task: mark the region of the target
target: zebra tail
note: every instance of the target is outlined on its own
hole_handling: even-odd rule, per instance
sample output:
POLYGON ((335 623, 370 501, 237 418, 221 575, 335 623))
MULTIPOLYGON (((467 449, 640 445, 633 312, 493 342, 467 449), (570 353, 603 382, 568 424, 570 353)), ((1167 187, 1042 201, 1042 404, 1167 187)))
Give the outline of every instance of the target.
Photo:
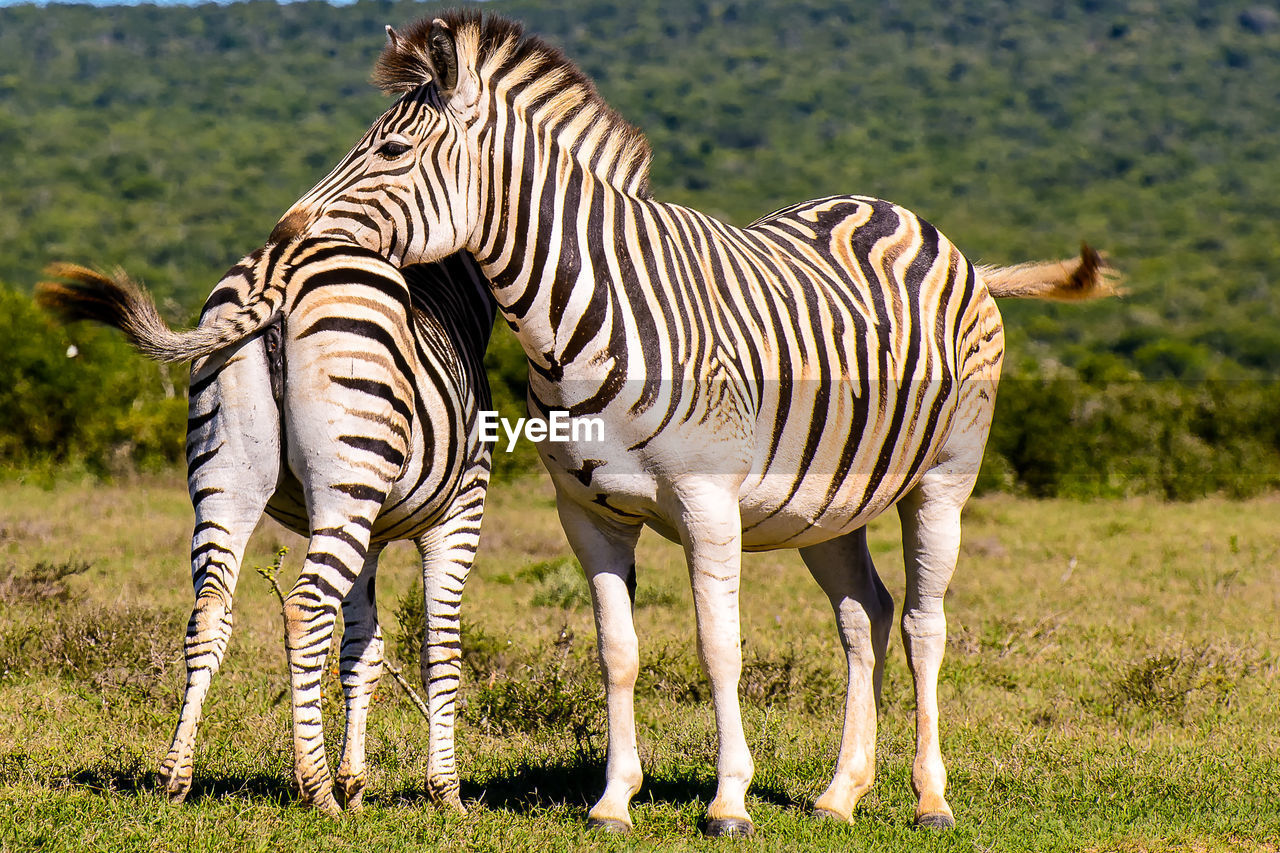
POLYGON ((1120 276, 1108 263, 1105 257, 1086 244, 1082 244, 1080 257, 1060 261, 1034 262, 1005 267, 993 266, 977 266, 977 271, 994 297, 1037 298, 1065 301, 1086 300, 1119 294, 1116 286, 1120 276))
POLYGON ((149 293, 120 270, 109 276, 76 264, 56 263, 46 268, 46 274, 62 279, 67 282, 40 282, 34 291, 37 304, 68 322, 90 320, 119 329, 134 348, 152 360, 171 363, 187 362, 212 353, 241 339, 267 325, 273 315, 260 318, 241 312, 228 316, 216 316, 187 331, 174 331, 161 318, 149 293))

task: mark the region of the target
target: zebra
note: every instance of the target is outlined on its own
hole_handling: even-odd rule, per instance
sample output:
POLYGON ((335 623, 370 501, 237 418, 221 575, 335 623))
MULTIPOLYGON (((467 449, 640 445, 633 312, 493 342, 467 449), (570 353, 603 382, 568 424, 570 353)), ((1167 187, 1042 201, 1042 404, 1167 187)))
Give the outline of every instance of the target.
POLYGON ((832 196, 785 207, 742 229, 653 197, 648 188, 649 148, 642 134, 609 108, 588 78, 556 49, 504 18, 463 10, 417 21, 401 33, 391 28, 373 78, 387 92, 401 95, 339 164, 280 219, 274 237, 333 235, 358 242, 401 265, 464 251, 475 258, 528 358, 530 415, 560 410, 605 421, 604 442, 542 442, 538 451, 555 485, 559 518, 591 588, 608 719, 605 789, 588 814, 590 826, 623 833, 632 827, 628 804, 642 783, 632 706, 639 648, 632 617, 636 540, 645 525, 684 547, 693 593, 699 657, 710 683, 718 734, 717 787, 703 826, 708 835, 745 835, 754 830, 744 799, 755 768, 744 735, 737 692, 742 663, 738 602, 742 551, 796 548, 832 605, 848 668, 843 727, 834 776, 814 805, 815 813, 847 822, 874 778, 877 704, 894 605, 868 553, 865 524, 894 505, 902 520, 907 587, 900 627, 916 691, 916 740, 912 776, 918 826, 954 827, 939 743, 936 684, 945 644, 943 599, 958 557, 961 511, 973 488, 990 426, 1003 350, 1003 325, 993 297, 1088 298, 1108 290, 1110 276, 1100 255, 1085 245, 1079 259, 1008 267, 974 266, 932 225, 900 206, 866 196, 832 196))
POLYGON ((171 799, 182 801, 191 789, 195 740, 205 697, 223 656, 232 628, 232 600, 246 543, 264 511, 310 540, 306 563, 284 603, 292 694, 295 777, 304 802, 332 815, 339 811, 322 738, 320 681, 340 601, 345 624, 339 664, 346 708, 345 737, 337 775, 338 793, 348 810, 360 809, 366 781, 364 734, 368 708, 383 665, 383 646, 374 596, 377 559, 388 542, 411 538, 422 556, 425 625, 421 667, 429 712, 427 788, 433 798, 462 811, 453 739, 460 661, 459 607, 464 584, 476 552, 490 470, 489 446, 480 441, 478 411, 490 405, 482 361, 494 315, 493 303, 473 261, 465 255, 400 270, 372 252, 348 241, 317 237, 267 245, 235 264, 210 294, 197 329, 175 334, 161 321, 148 294, 120 273, 113 279, 82 267, 64 264, 51 270, 71 283, 40 285, 39 300, 69 319, 91 319, 123 329, 130 343, 155 359, 194 360, 191 375, 187 446, 189 492, 196 513, 190 559, 196 599, 185 637, 187 680, 179 722, 159 774, 171 799))

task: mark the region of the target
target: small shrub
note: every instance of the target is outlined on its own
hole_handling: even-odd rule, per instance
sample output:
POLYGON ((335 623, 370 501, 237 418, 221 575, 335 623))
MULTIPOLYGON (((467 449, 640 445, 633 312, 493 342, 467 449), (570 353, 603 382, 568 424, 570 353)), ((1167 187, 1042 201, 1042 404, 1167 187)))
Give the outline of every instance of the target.
POLYGON ((650 657, 642 650, 642 662, 637 682, 637 692, 680 704, 699 704, 709 699, 709 688, 706 678, 696 657, 687 646, 680 646, 674 649, 669 645, 665 645, 650 657))
POLYGON ((602 687, 594 668, 587 659, 571 654, 574 643, 574 633, 563 628, 552 647, 538 646, 531 661, 504 671, 493 670, 486 681, 475 685, 465 692, 465 715, 475 725, 493 734, 503 735, 513 732, 522 732, 546 737, 557 732, 571 735, 580 752, 595 752, 599 738, 603 735, 605 718, 602 687))
MULTIPOLYGON (((575 558, 562 557, 557 559, 536 562, 521 570, 516 577, 537 584, 538 588, 530 602, 536 606, 556 607, 562 609, 577 609, 591 606, 591 594, 582 567, 575 558)), ((680 595, 669 589, 640 585, 635 592, 634 606, 638 608, 671 606, 680 602, 680 595)))
MULTIPOLYGON (((745 652, 738 693, 744 702, 762 708, 778 705, 801 707, 807 711, 828 707, 833 697, 843 697, 845 686, 842 678, 810 663, 810 657, 791 644, 782 649, 762 652, 749 649, 745 652)), ((684 647, 663 646, 654 656, 642 660, 636 691, 681 704, 694 705, 710 701, 709 683, 696 656, 684 647)))
POLYGON ((420 584, 415 582, 398 598, 393 612, 397 623, 397 630, 391 633, 386 644, 386 653, 407 672, 418 672, 420 668, 422 639, 425 629, 422 588, 420 584))
POLYGON ((530 602, 535 606, 555 607, 567 610, 590 606, 591 600, 590 592, 582 569, 576 560, 569 558, 560 558, 555 560, 536 563, 520 572, 519 577, 536 582, 539 587, 530 602))
POLYGON ((77 605, 49 612, 47 618, 28 620, 13 626, 0 635, 0 677, 54 675, 91 685, 95 688, 120 690, 151 700, 170 694, 164 677, 180 659, 175 648, 181 633, 169 615, 156 609, 132 605, 77 605))
POLYGON ((1152 654, 1127 667, 1114 682, 1109 696, 1112 712, 1118 713, 1130 708, 1145 711, 1176 721, 1184 719, 1190 709, 1197 705, 1217 706, 1228 702, 1237 682, 1255 669, 1255 663, 1238 649, 1228 650, 1210 646, 1196 649, 1180 649, 1152 654))
POLYGON ((636 591, 635 608, 656 607, 668 607, 678 605, 681 599, 678 593, 666 588, 641 585, 636 591))
POLYGON ((86 562, 69 561, 58 564, 40 562, 32 569, 22 572, 12 565, 5 569, 0 569, 0 602, 7 605, 28 604, 52 601, 66 601, 69 596, 66 579, 87 572, 92 566, 86 562))

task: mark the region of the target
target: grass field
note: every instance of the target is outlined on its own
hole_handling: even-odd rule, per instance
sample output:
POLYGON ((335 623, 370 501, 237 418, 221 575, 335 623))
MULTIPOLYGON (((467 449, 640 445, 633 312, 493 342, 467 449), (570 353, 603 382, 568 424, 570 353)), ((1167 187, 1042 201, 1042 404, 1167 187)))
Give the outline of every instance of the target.
MULTIPOLYGON (((425 737, 421 720, 387 677, 370 720, 371 779, 364 813, 333 821, 299 807, 291 790, 287 686, 279 613, 267 583, 248 569, 240 579, 236 634, 205 710, 193 792, 186 805, 170 805, 159 790, 155 772, 172 732, 183 675, 179 649, 191 598, 186 558, 191 512, 179 479, 109 485, 0 483, 0 849, 286 850, 849 849, 884 850, 1273 850, 1280 837, 1280 500, 1081 503, 991 497, 970 504, 961 563, 948 600, 950 639, 940 690, 943 746, 959 828, 942 835, 912 830, 910 678, 895 635, 886 672, 876 783, 848 826, 813 820, 807 812, 834 766, 843 686, 838 642, 827 603, 793 551, 746 557, 744 573, 744 715, 758 770, 749 801, 759 833, 750 841, 705 841, 697 826, 713 788, 714 726, 693 649, 692 612, 681 553, 653 535, 642 538, 637 615, 643 663, 636 705, 647 778, 633 809, 636 831, 628 840, 587 834, 584 817, 603 781, 603 714, 589 607, 542 480, 495 489, 465 607, 467 675, 459 737, 467 816, 437 810, 424 795, 425 737)), ((382 622, 405 669, 414 668, 400 621, 411 623, 417 571, 413 549, 396 545, 384 558, 379 587, 382 622)), ((902 573, 896 516, 873 524, 870 543, 884 581, 901 603, 902 573)), ((277 545, 292 545, 284 574, 298 570, 302 541, 266 523, 251 545, 248 566, 268 564, 277 545)), ((325 704, 336 750, 341 714, 340 692, 331 678, 325 704)))

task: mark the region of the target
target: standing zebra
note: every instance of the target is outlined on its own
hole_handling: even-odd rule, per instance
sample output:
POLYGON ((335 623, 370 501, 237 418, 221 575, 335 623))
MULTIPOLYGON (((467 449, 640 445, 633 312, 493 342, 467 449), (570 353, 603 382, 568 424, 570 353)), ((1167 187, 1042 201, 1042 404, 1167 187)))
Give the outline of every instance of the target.
POLYGON ((992 296, 1086 297, 1104 288, 1098 256, 1086 248, 1080 261, 977 269, 935 228, 901 207, 872 198, 840 196, 796 204, 741 229, 651 197, 646 187, 650 152, 644 137, 605 105, 590 81, 557 50, 503 18, 453 11, 390 36, 374 76, 385 90, 403 93, 340 164, 281 219, 274 236, 333 234, 353 239, 403 265, 463 250, 476 258, 530 362, 530 413, 600 417, 606 425, 606 441, 543 443, 538 448, 555 484, 559 516, 591 589, 609 719, 606 788, 590 812, 592 825, 622 832, 631 826, 628 805, 642 781, 632 712, 639 651, 631 613, 636 540, 645 524, 684 547, 693 588, 700 659, 709 678, 718 730, 717 791, 706 816, 709 835, 752 832, 744 797, 753 773, 737 700, 741 661, 738 603, 741 551, 796 547, 832 604, 849 669, 844 725, 834 778, 815 804, 818 813, 846 820, 873 782, 877 695, 894 605, 872 564, 863 526, 895 504, 902 518, 907 582, 901 629, 915 684, 917 738, 912 777, 920 826, 953 826, 938 738, 936 684, 945 642, 943 598, 958 556, 961 510, 974 484, 989 428, 1003 351, 1002 323, 992 296))
POLYGON ((331 814, 338 811, 323 744, 320 681, 340 601, 345 625, 340 664, 347 714, 344 745, 336 781, 348 808, 359 808, 365 783, 364 734, 368 706, 382 669, 383 643, 375 612, 374 581, 378 556, 390 540, 414 539, 422 557, 426 630, 421 661, 430 717, 427 789, 434 797, 462 809, 452 739, 460 674, 459 606, 463 587, 476 551, 489 473, 489 447, 480 441, 478 413, 489 401, 482 361, 493 318, 493 302, 472 260, 463 255, 401 271, 368 250, 346 241, 322 238, 268 245, 233 266, 208 299, 197 330, 174 334, 162 323, 146 293, 120 275, 114 280, 76 266, 54 268, 72 284, 42 284, 40 301, 72 319, 92 319, 120 328, 136 348, 161 360, 193 360, 187 444, 189 488, 196 515, 190 558, 196 598, 186 637, 187 683, 180 720, 160 774, 172 799, 182 800, 190 790, 195 737, 205 697, 232 631, 232 599, 245 546, 264 510, 289 528, 311 538, 306 563, 285 602, 288 654, 292 683, 295 772, 303 800, 331 814))

